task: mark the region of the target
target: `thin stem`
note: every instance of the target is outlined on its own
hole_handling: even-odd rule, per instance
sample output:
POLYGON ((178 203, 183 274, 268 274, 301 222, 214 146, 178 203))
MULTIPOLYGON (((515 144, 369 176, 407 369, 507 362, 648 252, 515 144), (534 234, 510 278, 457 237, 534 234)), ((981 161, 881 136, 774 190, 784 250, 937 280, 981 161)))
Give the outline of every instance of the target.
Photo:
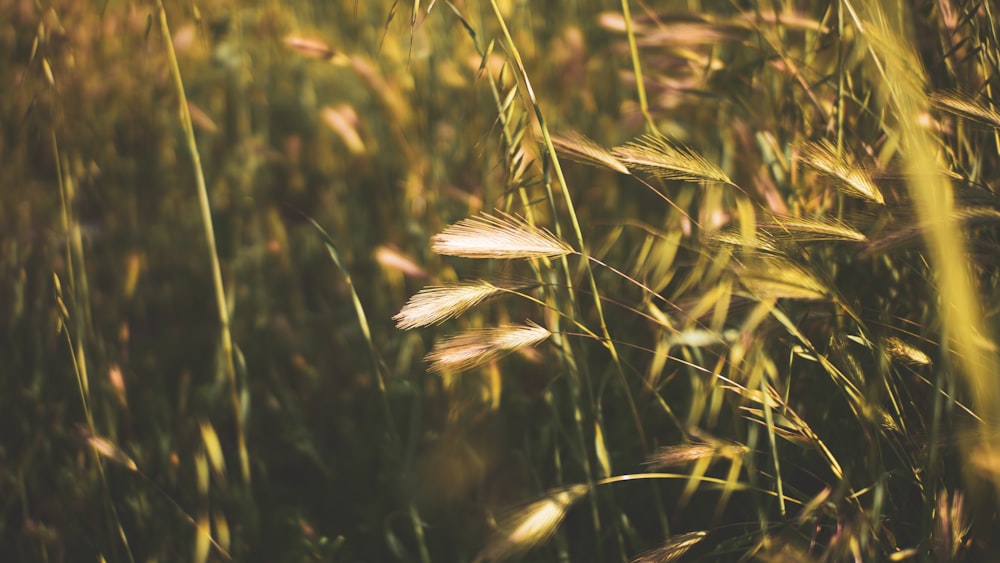
POLYGON ((160 28, 163 35, 172 77, 177 91, 179 106, 179 116, 193 167, 200 212, 208 248, 215 298, 220 325, 220 334, 226 372, 231 392, 231 402, 233 411, 242 477, 245 484, 250 485, 250 472, 249 459, 244 431, 244 424, 237 386, 229 313, 216 242, 209 198, 199 152, 193 128, 184 86, 169 27, 166 13, 162 0, 159 0, 158 7, 160 28))
POLYGON ((644 84, 643 74, 633 27, 631 14, 628 0, 621 0, 622 12, 624 20, 633 70, 635 76, 637 93, 640 110, 646 122, 648 128, 655 133, 660 133, 649 112, 649 107, 644 84))

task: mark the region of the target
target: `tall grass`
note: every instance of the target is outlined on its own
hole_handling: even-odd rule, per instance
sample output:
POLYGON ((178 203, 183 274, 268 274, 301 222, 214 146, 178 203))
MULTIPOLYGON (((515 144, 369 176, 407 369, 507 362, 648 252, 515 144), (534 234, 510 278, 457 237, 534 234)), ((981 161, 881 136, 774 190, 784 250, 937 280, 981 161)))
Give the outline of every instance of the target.
POLYGON ((203 2, 196 5, 54 2, 47 6, 0 1, 2 61, 11 79, 0 86, 0 153, 7 189, 0 191, 3 343, 0 553, 11 560, 616 561, 981 561, 997 555, 997 244, 998 203, 997 16, 989 2, 587 2, 203 2))

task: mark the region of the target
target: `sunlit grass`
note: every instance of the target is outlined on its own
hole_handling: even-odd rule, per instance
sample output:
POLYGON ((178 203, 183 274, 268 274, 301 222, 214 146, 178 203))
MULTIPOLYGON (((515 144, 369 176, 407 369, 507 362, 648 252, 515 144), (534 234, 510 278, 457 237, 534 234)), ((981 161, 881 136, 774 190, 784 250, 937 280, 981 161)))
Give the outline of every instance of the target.
POLYGON ((1000 483, 996 328, 1000 157, 997 16, 990 2, 876 3, 540 2, 204 2, 186 5, 57 2, 7 4, 0 43, 10 79, 0 86, 4 188, 0 193, 0 262, 5 368, 0 375, 0 470, 8 507, 0 517, 0 551, 15 560, 396 561, 992 560, 998 554, 997 493, 1000 483))

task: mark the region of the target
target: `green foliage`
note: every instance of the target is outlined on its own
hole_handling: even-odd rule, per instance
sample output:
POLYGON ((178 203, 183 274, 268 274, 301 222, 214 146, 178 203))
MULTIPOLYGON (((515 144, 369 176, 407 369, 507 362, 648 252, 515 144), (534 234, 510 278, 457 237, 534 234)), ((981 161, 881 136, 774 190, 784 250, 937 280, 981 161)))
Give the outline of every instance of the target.
POLYGON ((997 383, 998 229, 1000 22, 990 2, 664 2, 303 2, 209 0, 183 4, 0 1, 1 116, 0 275, 3 368, 0 372, 0 555, 9 560, 202 561, 688 561, 990 560, 1000 555, 1000 388, 997 383))

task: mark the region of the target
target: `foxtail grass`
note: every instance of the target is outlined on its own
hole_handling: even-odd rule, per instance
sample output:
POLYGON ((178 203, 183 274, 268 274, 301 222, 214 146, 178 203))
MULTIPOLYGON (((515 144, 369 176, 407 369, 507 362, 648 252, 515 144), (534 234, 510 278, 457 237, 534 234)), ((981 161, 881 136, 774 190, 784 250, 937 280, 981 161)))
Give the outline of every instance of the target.
POLYGON ((439 324, 445 321, 462 315, 483 302, 508 292, 524 289, 534 284, 523 283, 519 284, 495 284, 485 280, 476 280, 442 285, 425 287, 412 297, 394 317, 398 329, 407 330, 439 324))
POLYGON ((658 134, 649 134, 627 144, 613 149, 612 154, 624 164, 645 172, 655 177, 666 180, 680 180, 696 182, 719 182, 725 184, 732 184, 732 182, 722 169, 715 164, 688 148, 677 144, 658 134))
POLYGON ((503 357, 515 351, 541 343, 551 336, 551 332, 537 324, 530 323, 522 325, 509 325, 491 328, 471 330, 451 336, 439 341, 426 357, 432 372, 439 372, 447 370, 461 371, 471 369, 503 357))
POLYGON ((535 258, 553 258, 567 255, 575 252, 571 246, 545 229, 531 224, 521 217, 501 213, 497 215, 484 214, 463 220, 451 226, 431 239, 431 249, 439 254, 469 258, 528 259, 535 258))

